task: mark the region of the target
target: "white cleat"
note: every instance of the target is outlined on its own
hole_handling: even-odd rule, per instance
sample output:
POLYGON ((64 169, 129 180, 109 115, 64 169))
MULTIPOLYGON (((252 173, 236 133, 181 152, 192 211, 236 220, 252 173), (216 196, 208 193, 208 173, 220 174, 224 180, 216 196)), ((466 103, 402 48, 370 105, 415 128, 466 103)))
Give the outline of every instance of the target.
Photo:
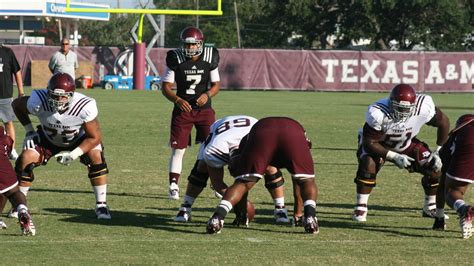
POLYGON ((174 217, 174 221, 177 222, 188 223, 186 222, 191 221, 191 211, 192 213, 191 207, 180 207, 179 210, 178 214, 174 217))
POLYGON ((463 239, 467 239, 471 237, 473 233, 472 222, 474 218, 474 208, 470 206, 466 206, 465 208, 459 216, 460 219, 459 222, 461 228, 462 236, 463 239))
MULTIPOLYGON (((422 217, 436 218, 436 207, 425 205, 423 208, 422 213, 422 217)), ((444 219, 447 220, 449 219, 449 216, 445 214, 444 215, 444 219)))
POLYGON ((0 230, 3 229, 7 229, 7 225, 0 219, 0 230))
POLYGON ((15 208, 11 208, 7 215, 8 218, 14 218, 18 219, 18 213, 15 208))
POLYGON ((290 221, 288 217, 288 212, 286 208, 277 208, 275 209, 274 210, 274 215, 276 223, 289 223, 290 221))
POLYGON ((109 211, 108 206, 105 204, 97 204, 95 210, 96 215, 97 219, 102 220, 109 220, 111 219, 111 215, 109 211))
POLYGON ((173 182, 169 186, 169 195, 168 193, 169 199, 174 200, 179 200, 179 188, 177 184, 173 182))
POLYGON ((359 222, 366 222, 367 220, 367 213, 368 211, 367 207, 363 206, 356 206, 354 211, 352 215, 352 220, 359 222))

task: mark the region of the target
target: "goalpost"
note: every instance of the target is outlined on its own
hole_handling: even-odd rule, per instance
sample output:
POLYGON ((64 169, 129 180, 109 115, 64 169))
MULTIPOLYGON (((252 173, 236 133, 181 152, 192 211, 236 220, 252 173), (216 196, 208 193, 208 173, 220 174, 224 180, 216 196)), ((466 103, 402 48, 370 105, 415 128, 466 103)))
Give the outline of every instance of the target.
MULTIPOLYGON (((216 0, 216 10, 188 10, 166 9, 160 9, 146 8, 151 0, 147 0, 145 5, 141 0, 139 0, 141 8, 104 8, 100 7, 94 8, 89 8, 79 5, 86 2, 93 3, 101 2, 98 0, 90 0, 73 2, 72 0, 66 0, 66 5, 65 12, 92 13, 108 13, 131 14, 140 14, 137 35, 137 41, 134 45, 134 55, 133 78, 133 89, 144 90, 144 82, 145 78, 143 74, 145 69, 145 46, 142 42, 143 23, 144 17, 147 14, 172 15, 217 16, 223 15, 222 8, 222 0, 216 0)), ((126 2, 118 0, 121 2, 126 2)))

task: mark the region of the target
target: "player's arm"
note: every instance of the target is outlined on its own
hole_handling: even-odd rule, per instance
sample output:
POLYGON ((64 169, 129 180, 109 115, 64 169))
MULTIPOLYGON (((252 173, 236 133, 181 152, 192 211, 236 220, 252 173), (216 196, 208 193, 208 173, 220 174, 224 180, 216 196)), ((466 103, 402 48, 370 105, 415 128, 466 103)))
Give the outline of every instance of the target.
POLYGON ((223 195, 228 186, 224 183, 223 178, 224 180, 224 168, 221 167, 217 168, 207 165, 207 167, 212 186, 216 192, 217 191, 219 194, 223 195))
POLYGON ((442 146, 447 141, 448 137, 450 124, 449 119, 438 107, 435 108, 436 112, 436 113, 432 119, 427 123, 429 125, 437 128, 437 139, 436 143, 438 146, 442 146))
POLYGON ((210 72, 210 81, 211 87, 203 94, 197 99, 197 102, 198 106, 202 106, 206 104, 210 99, 212 97, 213 97, 219 93, 220 89, 220 78, 218 70, 218 68, 216 68, 210 72))
POLYGON ((25 96, 14 99, 12 103, 12 107, 15 114, 18 119, 25 129, 25 137, 23 143, 23 149, 25 150, 30 149, 34 149, 36 145, 40 142, 40 138, 33 126, 30 119, 29 115, 30 113, 27 107, 28 100, 31 96, 25 96))
POLYGON ((175 93, 174 93, 172 89, 174 84, 174 71, 169 68, 167 68, 166 72, 163 78, 162 90, 162 94, 170 101, 172 102, 179 108, 183 111, 187 112, 191 112, 192 108, 190 104, 185 100, 181 98, 175 93))
POLYGON ((362 140, 362 144, 365 150, 370 153, 374 155, 382 157, 386 157, 387 154, 389 150, 382 145, 381 144, 382 139, 384 134, 380 131, 376 130, 366 123, 365 124, 363 128, 362 140))
POLYGON ((24 96, 24 90, 23 85, 22 74, 21 70, 18 70, 15 74, 16 84, 17 82, 18 93, 18 97, 24 96))
POLYGON ((26 130, 27 125, 31 125, 31 120, 29 117, 30 112, 28 111, 27 107, 27 103, 30 96, 22 96, 24 97, 20 97, 13 100, 12 105, 13 110, 17 118, 20 122, 25 128, 26 130))
POLYGON ((54 155, 57 159, 58 163, 65 165, 69 165, 75 160, 85 153, 89 152, 94 147, 100 144, 101 140, 101 133, 99 123, 96 117, 95 119, 92 120, 83 124, 83 127, 85 131, 86 137, 81 143, 80 145, 73 150, 69 152, 64 152, 54 155))

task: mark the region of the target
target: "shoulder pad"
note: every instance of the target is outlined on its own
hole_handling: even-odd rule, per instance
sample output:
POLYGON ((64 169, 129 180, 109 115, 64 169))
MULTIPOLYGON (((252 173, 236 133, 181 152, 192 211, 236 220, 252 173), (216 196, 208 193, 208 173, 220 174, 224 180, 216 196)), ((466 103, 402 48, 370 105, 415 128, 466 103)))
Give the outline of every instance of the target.
POLYGON ((203 53, 202 55, 203 61, 208 62, 210 65, 210 70, 213 70, 217 68, 219 63, 219 59, 220 59, 218 50, 214 47, 206 47, 208 46, 204 47, 203 53))
POLYGON ((175 49, 167 52, 166 60, 166 64, 171 70, 176 71, 179 64, 184 63, 182 62, 186 61, 186 58, 184 54, 181 49, 175 49))
POLYGON ((416 107, 414 115, 419 116, 425 116, 427 121, 431 120, 436 113, 435 109, 435 105, 431 96, 423 94, 418 94, 417 97, 416 103, 416 107))

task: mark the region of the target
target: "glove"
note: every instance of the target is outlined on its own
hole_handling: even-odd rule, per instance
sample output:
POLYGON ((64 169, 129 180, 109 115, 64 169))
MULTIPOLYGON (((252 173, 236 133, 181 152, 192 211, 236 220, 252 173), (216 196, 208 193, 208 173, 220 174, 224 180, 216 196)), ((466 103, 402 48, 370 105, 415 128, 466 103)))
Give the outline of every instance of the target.
POLYGON ((401 169, 406 168, 411 165, 411 162, 415 161, 414 159, 406 155, 397 153, 392 151, 388 151, 386 158, 391 161, 398 167, 401 169))
POLYGON ((35 131, 30 131, 26 133, 23 144, 23 150, 31 149, 35 149, 35 146, 40 143, 40 138, 37 132, 35 131))
POLYGON ((83 154, 83 151, 79 148, 77 148, 72 151, 64 152, 55 155, 55 159, 56 158, 58 163, 63 164, 61 165, 69 166, 72 162, 83 154))
POLYGON ((441 169, 443 165, 441 159, 439 155, 439 152, 441 148, 441 146, 438 146, 435 151, 433 151, 428 159, 428 162, 432 162, 433 161, 432 167, 433 171, 437 172, 441 171, 441 169))

